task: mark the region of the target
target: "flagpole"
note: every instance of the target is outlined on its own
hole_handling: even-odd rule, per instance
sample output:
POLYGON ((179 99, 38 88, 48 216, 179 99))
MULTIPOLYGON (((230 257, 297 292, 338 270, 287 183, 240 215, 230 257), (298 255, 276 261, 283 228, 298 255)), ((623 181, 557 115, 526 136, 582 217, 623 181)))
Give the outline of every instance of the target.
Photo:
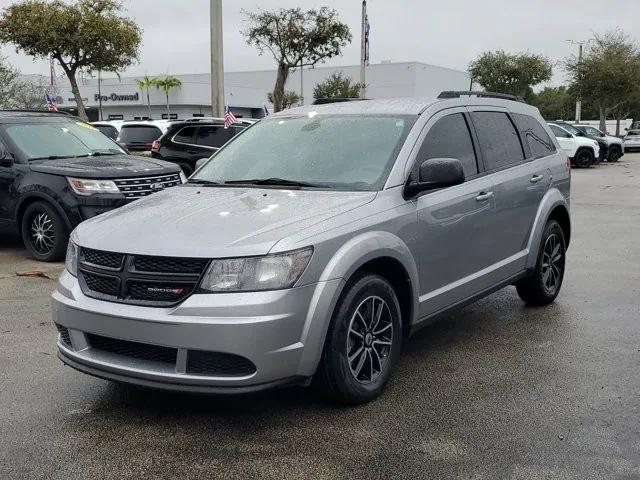
POLYGON ((362 0, 362 5, 361 33, 361 52, 360 73, 361 95, 360 95, 362 99, 366 98, 366 72, 365 74, 366 66, 366 41, 367 32, 366 34, 367 12, 367 4, 366 0, 362 0))

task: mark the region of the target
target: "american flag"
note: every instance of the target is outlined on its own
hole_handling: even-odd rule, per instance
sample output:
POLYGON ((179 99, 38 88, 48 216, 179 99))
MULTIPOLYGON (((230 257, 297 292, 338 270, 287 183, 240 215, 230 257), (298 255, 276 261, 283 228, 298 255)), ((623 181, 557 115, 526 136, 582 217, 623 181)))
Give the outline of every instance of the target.
POLYGON ((229 104, 225 105, 224 124, 225 129, 229 128, 232 124, 237 123, 237 119, 234 114, 230 111, 229 104))
POLYGON ((58 110, 57 104, 55 98, 46 92, 44 94, 44 98, 47 104, 47 107, 49 111, 53 111, 57 112, 58 110))

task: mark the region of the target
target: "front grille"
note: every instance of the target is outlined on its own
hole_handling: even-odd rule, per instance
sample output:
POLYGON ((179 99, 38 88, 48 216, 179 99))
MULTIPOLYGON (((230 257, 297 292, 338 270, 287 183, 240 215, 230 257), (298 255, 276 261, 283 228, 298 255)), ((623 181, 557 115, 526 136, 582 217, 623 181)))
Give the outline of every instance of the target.
POLYGON ((160 190, 182 184, 179 173, 165 175, 140 178, 133 178, 115 179, 114 182, 125 197, 134 199, 143 197, 160 190))
POLYGON ((59 333, 60 341, 66 346, 70 348, 72 348, 69 331, 66 327, 56 324, 55 325, 59 333))
POLYGON ((145 272, 180 273, 201 274, 209 260, 204 259, 200 259, 168 257, 146 256, 136 256, 134 260, 134 266, 137 271, 145 272))
POLYGON ((187 360, 187 374, 196 375, 227 376, 244 376, 253 374, 256 370, 255 365, 249 360, 243 357, 237 355, 225 353, 194 350, 189 350, 187 360))
POLYGON ((80 284, 85 295, 103 300, 157 307, 171 306, 187 298, 196 288, 208 264, 208 260, 197 258, 164 257, 140 255, 132 255, 81 248, 79 267, 80 284))
POLYGON ((102 251, 85 248, 82 248, 82 261, 94 265, 117 270, 121 268, 124 255, 122 254, 102 251))
POLYGON ((91 334, 86 334, 88 342, 94 349, 119 355, 130 358, 169 364, 175 364, 178 350, 174 348, 145 344, 131 341, 123 340, 91 334))
POLYGON ((120 283, 117 277, 102 276, 87 272, 83 272, 83 278, 85 283, 89 290, 99 293, 103 295, 116 296, 119 294, 119 287, 120 283))

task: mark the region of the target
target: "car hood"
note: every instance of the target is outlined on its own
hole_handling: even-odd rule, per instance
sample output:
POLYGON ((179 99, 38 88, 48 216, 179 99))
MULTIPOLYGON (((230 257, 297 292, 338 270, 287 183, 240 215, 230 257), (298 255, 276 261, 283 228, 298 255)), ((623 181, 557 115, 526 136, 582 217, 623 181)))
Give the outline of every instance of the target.
POLYGON ((376 192, 350 192, 299 190, 286 190, 259 188, 207 187, 185 185, 165 190, 84 222, 75 229, 74 239, 81 246, 101 250, 148 255, 217 258, 266 254, 280 240, 304 229, 366 204, 375 198, 376 192))
POLYGON ((160 160, 128 155, 116 155, 114 156, 103 156, 34 161, 30 162, 31 171, 60 175, 87 178, 122 178, 152 176, 179 172, 179 166, 160 160))
POLYGON ((604 138, 608 144, 619 144, 623 143, 623 140, 621 138, 614 136, 606 135, 604 138))

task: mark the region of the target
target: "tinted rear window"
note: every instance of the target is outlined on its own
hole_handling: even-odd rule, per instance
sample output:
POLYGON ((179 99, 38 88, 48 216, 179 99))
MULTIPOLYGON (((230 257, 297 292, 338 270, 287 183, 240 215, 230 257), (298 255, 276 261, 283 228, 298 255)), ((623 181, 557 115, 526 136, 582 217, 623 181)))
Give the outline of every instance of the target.
POLYGON ((532 158, 541 158, 553 154, 556 150, 554 145, 551 139, 543 127, 538 120, 531 116, 522 114, 514 114, 513 117, 529 146, 532 158))
POLYGON ((154 126, 123 126, 120 133, 120 141, 127 143, 151 143, 159 138, 162 134, 161 130, 154 126))
POLYGON ((197 127, 189 126, 190 127, 185 127, 179 130, 175 136, 173 141, 180 143, 186 143, 188 144, 193 143, 193 136, 197 127))
POLYGON ((99 131, 108 137, 114 140, 118 137, 118 131, 115 127, 107 125, 94 125, 99 131))
POLYGON ((196 143, 203 146, 219 148, 221 147, 242 129, 238 127, 232 127, 225 129, 223 125, 212 125, 210 126, 201 126, 198 130, 196 138, 196 143))
POLYGON ((524 161, 524 152, 516 129, 506 113, 498 112, 472 112, 471 116, 477 132, 479 143, 483 153, 487 170, 490 171, 503 168, 524 161))

